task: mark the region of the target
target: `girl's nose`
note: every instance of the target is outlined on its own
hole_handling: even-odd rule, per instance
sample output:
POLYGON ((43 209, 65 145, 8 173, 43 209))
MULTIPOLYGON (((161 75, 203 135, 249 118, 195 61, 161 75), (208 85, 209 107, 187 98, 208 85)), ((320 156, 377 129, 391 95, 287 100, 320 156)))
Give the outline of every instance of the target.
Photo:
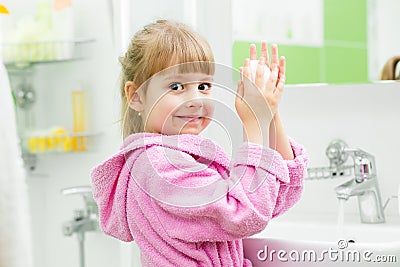
POLYGON ((203 105, 204 96, 201 93, 197 88, 197 84, 196 86, 194 86, 187 91, 187 97, 185 101, 185 106, 188 107, 202 107, 203 105))

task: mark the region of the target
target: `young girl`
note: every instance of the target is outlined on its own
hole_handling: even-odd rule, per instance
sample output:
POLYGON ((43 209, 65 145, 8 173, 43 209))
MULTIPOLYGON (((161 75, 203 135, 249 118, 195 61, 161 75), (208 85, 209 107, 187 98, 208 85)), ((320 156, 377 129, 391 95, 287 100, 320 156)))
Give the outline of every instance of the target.
MULTIPOLYGON (((96 167, 92 171, 93 192, 99 208, 101 227, 105 233, 126 242, 135 240, 141 251, 142 266, 253 266, 243 255, 242 239, 262 231, 271 219, 283 213, 297 202, 301 194, 303 177, 307 162, 307 158, 302 147, 286 136, 277 109, 285 81, 285 58, 278 59, 277 46, 272 46, 271 66, 268 61, 267 43, 263 42, 255 79, 251 77, 250 60, 246 59, 241 71, 243 78, 238 85, 235 107, 243 125, 244 141, 238 149, 235 157, 231 161, 219 145, 198 135, 209 124, 213 112, 212 95, 212 80, 215 69, 213 55, 209 45, 201 36, 183 24, 161 20, 145 27, 134 36, 128 50, 122 60, 122 80, 121 84, 123 136, 125 140, 119 152, 96 167), (271 74, 268 80, 264 81, 264 68, 270 68, 271 74)), ((250 58, 257 59, 255 45, 250 46, 250 58)))

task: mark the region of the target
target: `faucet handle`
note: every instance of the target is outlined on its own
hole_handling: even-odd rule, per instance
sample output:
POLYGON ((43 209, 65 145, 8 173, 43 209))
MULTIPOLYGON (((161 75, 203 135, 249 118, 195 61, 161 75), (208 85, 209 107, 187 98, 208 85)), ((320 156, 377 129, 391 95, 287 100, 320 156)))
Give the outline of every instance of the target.
POLYGON ((92 190, 91 186, 75 186, 77 187, 73 187, 65 188, 61 190, 61 194, 66 195, 79 194, 83 195, 88 194, 86 195, 92 194, 92 190))
POLYGON ((337 139, 331 142, 328 146, 326 150, 326 156, 329 158, 331 167, 336 166, 340 166, 344 165, 348 158, 348 154, 344 152, 348 146, 343 140, 337 139))
POLYGON ((77 221, 82 220, 85 216, 85 211, 80 209, 76 210, 74 210, 73 214, 75 215, 73 216, 75 221, 77 221))

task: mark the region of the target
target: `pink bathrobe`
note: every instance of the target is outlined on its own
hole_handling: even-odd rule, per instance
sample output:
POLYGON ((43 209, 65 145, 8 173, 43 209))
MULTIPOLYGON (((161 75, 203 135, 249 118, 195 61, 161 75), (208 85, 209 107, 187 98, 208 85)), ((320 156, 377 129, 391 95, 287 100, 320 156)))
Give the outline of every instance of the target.
POLYGON ((251 262, 243 257, 242 239, 262 231, 271 219, 285 212, 299 200, 308 159, 303 148, 290 138, 290 142, 295 156, 294 160, 284 160, 277 151, 252 143, 243 143, 238 149, 236 155, 231 161, 221 147, 214 142, 201 136, 186 134, 170 136, 150 133, 139 133, 127 137, 118 153, 92 169, 93 194, 98 204, 101 228, 107 234, 126 242, 135 240, 141 251, 141 261, 143 266, 167 267, 172 266, 184 267, 191 266, 252 266, 251 262))

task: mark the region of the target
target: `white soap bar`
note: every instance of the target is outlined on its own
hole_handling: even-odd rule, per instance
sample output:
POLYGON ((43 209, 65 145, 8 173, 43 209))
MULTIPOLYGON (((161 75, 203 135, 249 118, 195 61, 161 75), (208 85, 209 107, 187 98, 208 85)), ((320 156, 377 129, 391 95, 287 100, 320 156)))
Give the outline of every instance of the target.
MULTIPOLYGON (((255 78, 257 67, 259 60, 250 60, 250 68, 253 81, 255 80, 255 78)), ((264 69, 264 81, 266 84, 268 80, 271 72, 268 66, 265 66, 264 69)))

